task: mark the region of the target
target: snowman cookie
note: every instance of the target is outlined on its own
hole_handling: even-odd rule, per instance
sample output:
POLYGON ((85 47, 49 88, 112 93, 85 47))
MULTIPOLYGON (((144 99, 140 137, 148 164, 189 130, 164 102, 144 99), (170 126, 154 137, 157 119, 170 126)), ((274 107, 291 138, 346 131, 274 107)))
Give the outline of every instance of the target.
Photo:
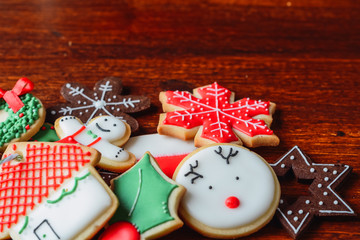
POLYGON ((99 161, 100 154, 94 149, 75 144, 38 142, 11 143, 4 153, 0 166, 0 239, 8 238, 8 234, 15 240, 27 240, 50 239, 75 240, 90 239, 102 228, 117 209, 118 201, 114 194, 101 178, 93 166, 99 161))
POLYGON ((184 186, 187 190, 180 207, 180 214, 185 222, 192 228, 205 236, 216 238, 235 238, 248 235, 258 230, 264 226, 272 219, 278 205, 280 197, 280 185, 274 172, 267 162, 263 158, 247 149, 237 145, 231 144, 216 144, 203 147, 198 149, 184 158, 176 170, 173 179, 178 183, 184 186))
POLYGON ((55 125, 55 129, 62 142, 66 142, 79 143, 86 146, 94 148, 102 154, 101 159, 98 166, 104 169, 117 172, 121 172, 125 171, 135 164, 135 156, 118 146, 122 146, 128 140, 131 133, 129 125, 122 121, 112 116, 100 116, 93 119, 85 126, 78 118, 71 116, 65 116, 56 120, 55 125))
POLYGON ((3 152, 10 143, 29 140, 34 135, 38 132, 45 120, 45 110, 40 100, 29 93, 33 88, 33 84, 28 78, 20 78, 16 83, 12 90, 7 91, 0 88, 0 152, 3 152))

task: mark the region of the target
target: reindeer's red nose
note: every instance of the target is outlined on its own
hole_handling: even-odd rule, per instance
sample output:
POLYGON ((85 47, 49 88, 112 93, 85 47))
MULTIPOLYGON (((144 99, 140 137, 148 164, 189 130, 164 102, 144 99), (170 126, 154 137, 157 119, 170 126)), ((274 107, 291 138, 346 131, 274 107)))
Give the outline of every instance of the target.
POLYGON ((227 207, 232 209, 235 208, 239 207, 240 203, 240 201, 237 197, 233 196, 228 197, 225 201, 225 204, 227 207))

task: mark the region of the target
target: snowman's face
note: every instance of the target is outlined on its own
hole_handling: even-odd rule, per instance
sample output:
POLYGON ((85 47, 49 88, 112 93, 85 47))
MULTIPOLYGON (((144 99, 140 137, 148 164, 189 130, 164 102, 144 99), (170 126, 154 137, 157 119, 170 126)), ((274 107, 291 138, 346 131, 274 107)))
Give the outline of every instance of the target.
POLYGON ((95 134, 103 139, 110 141, 116 140, 121 138, 125 135, 126 131, 126 127, 124 123, 120 120, 114 117, 110 116, 100 116, 102 117, 98 117, 91 121, 87 127, 90 130, 95 134))
POLYGON ((217 145, 202 149, 191 156, 182 164, 176 176, 176 182, 183 185, 187 190, 181 205, 192 217, 205 224, 211 227, 218 228, 232 228, 241 226, 250 223, 263 215, 270 207, 274 199, 275 183, 271 170, 258 155, 244 148, 231 145, 217 145))

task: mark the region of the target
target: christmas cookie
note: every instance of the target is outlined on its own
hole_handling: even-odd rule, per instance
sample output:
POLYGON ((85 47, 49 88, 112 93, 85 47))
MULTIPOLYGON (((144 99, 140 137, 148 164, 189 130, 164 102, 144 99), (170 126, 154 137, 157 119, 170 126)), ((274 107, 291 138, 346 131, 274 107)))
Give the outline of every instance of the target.
POLYGON ((145 152, 149 151, 155 159, 164 173, 170 178, 172 178, 173 173, 178 165, 182 160, 185 157, 190 153, 196 149, 193 144, 193 141, 189 140, 187 141, 183 141, 179 139, 168 136, 156 134, 148 134, 129 138, 131 139, 124 145, 124 148, 133 153, 137 160, 141 158, 145 152))
POLYGON ((145 153, 142 159, 132 168, 117 178, 112 181, 112 187, 120 202, 120 206, 113 217, 109 222, 110 226, 105 232, 100 239, 102 240, 119 239, 125 240, 142 239, 152 239, 160 237, 177 229, 184 225, 177 215, 177 210, 179 202, 185 191, 183 187, 164 175, 152 157, 149 153, 145 153))
POLYGON ((123 87, 120 79, 115 77, 108 77, 101 80, 96 83, 93 90, 91 90, 79 83, 67 83, 62 86, 61 91, 62 96, 69 102, 67 103, 58 105, 49 109, 48 110, 48 117, 49 121, 54 122, 57 118, 68 115, 76 116, 79 119, 87 125, 93 117, 104 115, 108 115, 113 116, 124 121, 130 125, 132 131, 136 131, 138 128, 138 122, 126 113, 134 113, 142 111, 150 107, 150 99, 144 96, 126 95, 120 95, 123 87))
POLYGON ((94 149, 79 145, 58 143, 23 142, 10 144, 4 154, 0 167, 0 231, 3 238, 9 233, 13 240, 24 239, 28 240, 49 239, 78 240, 89 239, 99 231, 114 213, 118 205, 117 199, 111 190, 104 182, 93 167, 100 158, 100 154, 94 149))
POLYGON ((184 186, 187 190, 181 203, 179 212, 183 220, 192 228, 205 236, 213 238, 235 238, 248 235, 258 230, 264 226, 272 219, 278 205, 280 197, 280 185, 274 172, 267 162, 260 156, 240 146, 232 144, 216 144, 200 148, 185 157, 176 170, 173 179, 178 183, 184 186))
POLYGON ((53 125, 49 123, 44 123, 44 124, 40 129, 38 133, 37 133, 32 137, 31 137, 30 141, 49 142, 55 142, 59 140, 60 140, 56 133, 55 129, 53 125))
POLYGON ((0 88, 0 153, 5 150, 9 143, 29 140, 33 135, 37 133, 44 122, 45 118, 45 110, 40 100, 29 93, 33 88, 33 84, 28 78, 21 78, 16 83, 12 90, 6 91, 0 88))
POLYGON ((253 100, 246 98, 234 102, 234 93, 216 83, 195 89, 194 88, 193 95, 188 92, 182 91, 171 91, 161 92, 159 97, 162 104, 164 113, 160 115, 158 130, 159 134, 170 135, 185 140, 194 138, 195 146, 198 147, 213 143, 230 143, 243 144, 249 147, 266 146, 275 146, 279 144, 279 139, 269 128, 272 121, 272 116, 275 110, 275 104, 270 102, 264 102, 260 100, 253 100))
POLYGON ((85 126, 78 118, 71 116, 65 116, 56 120, 55 125, 55 129, 59 137, 63 139, 61 142, 68 142, 79 143, 86 146, 94 148, 100 152, 102 156, 98 166, 107 170, 119 172, 123 172, 135 164, 135 156, 118 146, 122 146, 129 138, 131 133, 130 126, 124 122, 112 116, 100 116, 93 119, 85 126))
POLYGON ((296 145, 289 152, 284 155, 275 163, 271 165, 278 176, 283 176, 292 169, 295 176, 298 180, 312 180, 309 190, 309 196, 301 196, 292 204, 288 203, 286 196, 282 195, 278 209, 277 216, 281 223, 293 238, 298 238, 309 225, 315 216, 355 216, 354 210, 340 197, 336 190, 343 182, 345 178, 349 175, 352 169, 350 166, 342 164, 327 164, 313 163, 311 159, 296 145))

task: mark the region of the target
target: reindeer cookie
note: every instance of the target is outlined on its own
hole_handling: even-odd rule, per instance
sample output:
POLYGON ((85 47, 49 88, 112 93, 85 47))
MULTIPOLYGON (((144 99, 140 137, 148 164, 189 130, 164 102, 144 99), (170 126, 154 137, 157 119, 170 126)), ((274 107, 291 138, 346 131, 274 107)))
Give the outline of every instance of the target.
POLYGON ((280 185, 274 172, 267 162, 263 158, 247 149, 237 145, 229 144, 217 144, 200 148, 185 157, 176 170, 173 179, 178 183, 184 186, 187 190, 180 207, 180 214, 185 222, 192 228, 205 236, 216 238, 235 238, 248 235, 258 230, 264 226, 272 219, 278 205, 280 197, 280 185))
POLYGON ((118 200, 114 194, 101 178, 93 166, 99 161, 100 154, 94 149, 76 144, 28 142, 10 144, 3 156, 0 166, 0 238, 5 239, 9 234, 13 240, 27 240, 50 239, 75 240, 90 239, 100 230, 114 213, 118 205, 118 200))
POLYGON ((128 140, 131 133, 129 125, 114 117, 110 116, 100 116, 93 119, 85 126, 78 118, 71 116, 65 116, 56 120, 55 125, 55 129, 62 142, 68 142, 79 143, 86 146, 94 148, 100 152, 102 156, 98 166, 104 169, 119 172, 123 172, 135 164, 135 156, 118 146, 122 146, 128 140))

